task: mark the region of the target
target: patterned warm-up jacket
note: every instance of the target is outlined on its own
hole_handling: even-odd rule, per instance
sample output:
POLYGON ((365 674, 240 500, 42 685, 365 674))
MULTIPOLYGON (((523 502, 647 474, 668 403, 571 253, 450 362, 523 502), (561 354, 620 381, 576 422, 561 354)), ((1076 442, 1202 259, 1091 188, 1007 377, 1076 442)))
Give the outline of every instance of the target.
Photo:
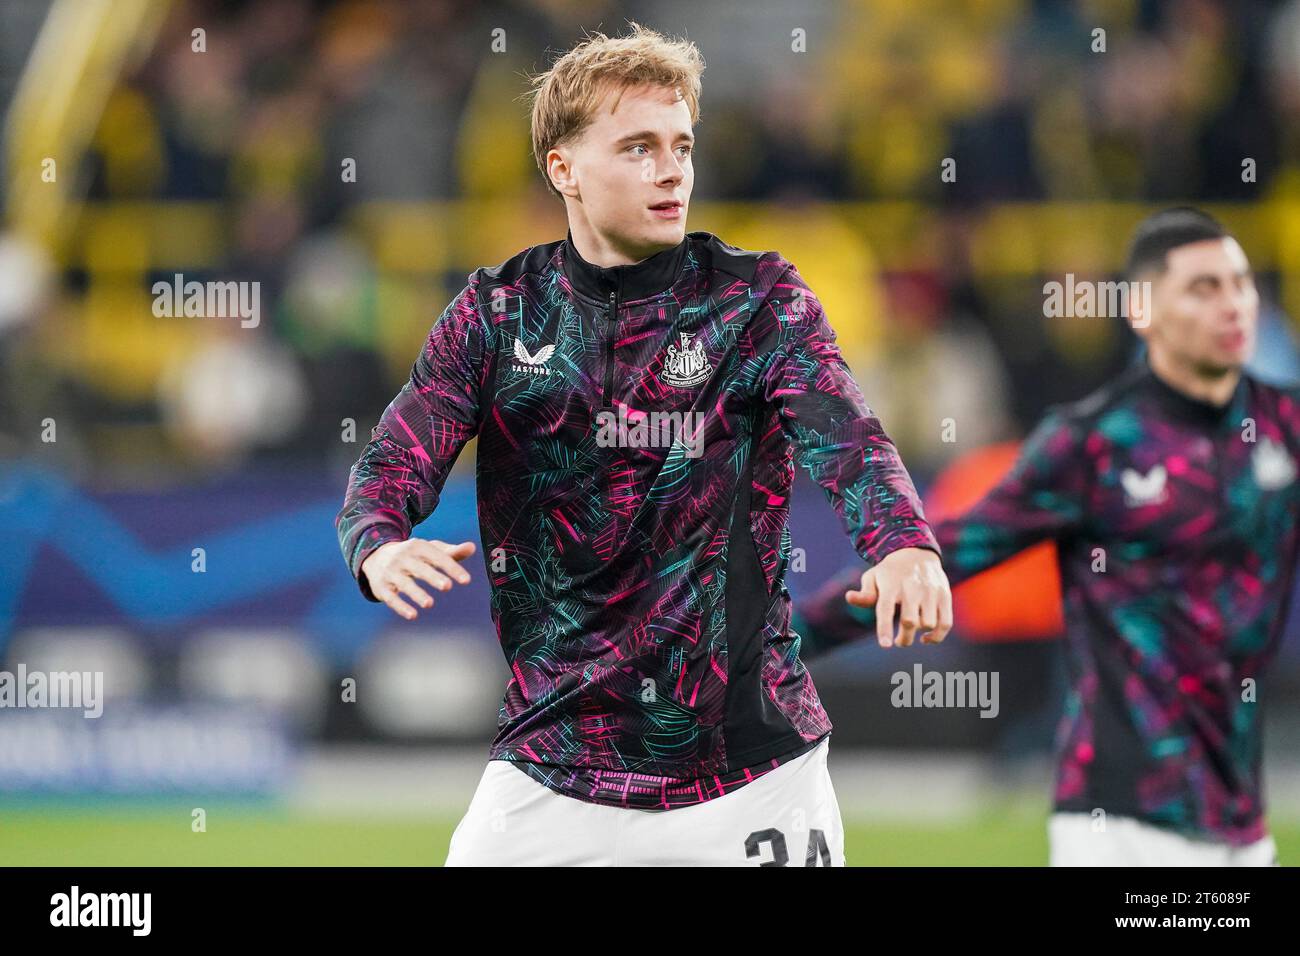
POLYGON ((376 601, 360 565, 382 543, 403 540, 434 511, 449 470, 466 442, 477 436, 476 477, 482 556, 491 587, 491 613, 511 672, 489 757, 508 760, 556 791, 597 803, 667 810, 727 793, 818 743, 832 728, 801 657, 784 579, 790 550, 789 503, 796 459, 824 490, 859 555, 871 565, 900 547, 937 548, 909 476, 846 366, 818 300, 793 265, 777 253, 740 250, 705 232, 690 232, 680 244, 632 265, 598 267, 580 258, 569 238, 529 248, 496 267, 478 269, 434 324, 406 385, 387 407, 353 471, 337 525, 342 551, 366 598, 376 601))
MULTIPOLYGON (((1280 641, 1287 618, 1297 558, 1297 513, 1300 508, 1300 394, 1244 376, 1228 404, 1220 407, 1188 397, 1160 380, 1143 358, 1115 382, 1074 404, 1052 408, 1026 441, 1012 472, 969 512, 935 525, 949 579, 955 585, 1041 540, 1055 539, 1063 590, 1071 684, 1057 738, 1056 810, 1131 816, 1164 828, 1242 845, 1265 835, 1261 757, 1265 669, 1280 641)), ((873 612, 845 604, 844 591, 855 586, 862 569, 850 568, 795 609, 794 624, 805 637, 805 658, 875 631, 873 612)))

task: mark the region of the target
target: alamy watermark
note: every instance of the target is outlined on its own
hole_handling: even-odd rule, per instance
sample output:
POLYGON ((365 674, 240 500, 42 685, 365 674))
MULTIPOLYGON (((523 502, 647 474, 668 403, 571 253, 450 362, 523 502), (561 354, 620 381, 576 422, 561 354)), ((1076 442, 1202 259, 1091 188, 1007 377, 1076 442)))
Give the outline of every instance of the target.
POLYGON ((78 885, 72 885, 69 892, 51 895, 50 925, 56 927, 118 927, 131 928, 133 936, 148 936, 151 931, 151 908, 152 894, 148 892, 95 893, 82 891, 78 885))
POLYGON ((154 297, 152 309, 154 317, 240 318, 242 328, 258 327, 260 320, 260 281, 185 281, 182 273, 175 273, 171 283, 164 281, 155 282, 151 288, 154 297))
POLYGON ((1043 287, 1045 318, 1077 317, 1084 318, 1124 318, 1132 315, 1135 306, 1139 314, 1131 323, 1136 327, 1146 327, 1150 320, 1149 304, 1152 294, 1152 283, 1148 281, 1106 281, 1076 280, 1073 273, 1066 273, 1065 282, 1049 281, 1043 287))
POLYGON ((996 718, 999 712, 999 672, 924 671, 920 663, 915 663, 911 672, 897 671, 891 677, 891 684, 895 687, 891 694, 891 704, 896 708, 980 708, 980 718, 996 718))
POLYGON ((82 709, 86 718, 100 718, 103 711, 103 672, 55 671, 28 671, 25 664, 19 663, 15 672, 0 670, 0 708, 57 708, 82 709))
POLYGON ((679 442, 686 448, 687 457, 699 458, 703 452, 704 412, 665 412, 635 413, 634 417, 628 416, 626 406, 620 405, 618 411, 602 410, 596 416, 597 428, 596 441, 599 447, 668 448, 679 442))

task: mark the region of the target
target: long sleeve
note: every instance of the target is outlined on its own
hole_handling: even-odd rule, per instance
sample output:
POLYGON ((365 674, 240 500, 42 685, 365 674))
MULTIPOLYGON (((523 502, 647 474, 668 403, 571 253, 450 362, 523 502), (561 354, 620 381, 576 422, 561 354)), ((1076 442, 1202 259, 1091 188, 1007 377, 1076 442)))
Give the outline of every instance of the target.
POLYGON ((335 522, 342 553, 366 600, 377 601, 359 567, 383 543, 408 539, 414 526, 426 519, 435 509, 448 474, 465 443, 479 431, 480 395, 488 351, 486 326, 478 308, 476 283, 473 277, 435 321, 407 382, 384 411, 357 463, 351 469, 345 500, 335 522))
MULTIPOLYGON (((1083 448, 1079 426, 1059 410, 1050 411, 1025 441, 1011 471, 983 498, 961 517, 939 521, 934 531, 943 550, 945 570, 953 587, 1046 539, 1062 540, 1080 528, 1085 510, 1088 468, 1082 457, 1083 448)), ((792 622, 802 636, 801 657, 810 658, 875 632, 874 609, 848 605, 843 594, 859 585, 862 568, 848 567, 840 572, 807 599, 796 604, 792 622)))
POLYGON ((843 358, 819 301, 792 264, 774 283, 760 310, 757 324, 765 347, 776 354, 762 375, 763 400, 775 408, 782 428, 794 446, 797 459, 823 489, 859 555, 871 566, 893 551, 913 546, 941 550, 923 514, 921 501, 895 447, 867 403, 843 358))
POLYGON ((1089 469, 1082 456, 1082 443, 1077 425, 1058 410, 1049 412, 1026 440, 1010 472, 970 510, 958 518, 938 522, 935 531, 944 549, 946 573, 954 586, 1041 541, 1050 539, 1061 540, 1079 529, 1084 515, 1089 469))

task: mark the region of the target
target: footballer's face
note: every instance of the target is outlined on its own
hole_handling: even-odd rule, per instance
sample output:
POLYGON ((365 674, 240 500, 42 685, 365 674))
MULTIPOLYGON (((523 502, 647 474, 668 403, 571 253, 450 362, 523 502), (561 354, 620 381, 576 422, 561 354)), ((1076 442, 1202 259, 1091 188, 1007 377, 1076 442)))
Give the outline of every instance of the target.
POLYGON ((685 235, 688 206, 693 184, 693 139, 689 106, 676 90, 661 86, 641 85, 607 92, 588 127, 575 143, 551 151, 552 179, 565 197, 574 234, 581 230, 604 255, 614 254, 634 262, 681 243, 685 235), (618 106, 610 111, 617 96, 618 106))
POLYGON ((1253 354, 1256 338, 1259 298, 1247 257, 1235 238, 1226 237, 1189 243, 1170 250, 1166 256, 1167 267, 1163 273, 1138 277, 1151 280, 1150 322, 1145 329, 1135 322, 1135 329, 1146 341, 1152 353, 1160 352, 1167 366, 1177 366, 1199 377, 1213 378, 1240 371, 1253 354))

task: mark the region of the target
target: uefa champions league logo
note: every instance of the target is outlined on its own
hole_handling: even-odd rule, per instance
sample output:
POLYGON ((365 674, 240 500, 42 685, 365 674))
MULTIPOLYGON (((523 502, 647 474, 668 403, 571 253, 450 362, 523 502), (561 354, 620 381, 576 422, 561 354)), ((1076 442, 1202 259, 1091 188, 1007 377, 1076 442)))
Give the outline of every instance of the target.
POLYGON ((704 381, 713 370, 705 354, 703 342, 695 341, 693 345, 689 333, 679 332, 680 348, 676 345, 669 345, 663 363, 663 369, 660 377, 666 384, 676 387, 688 387, 697 385, 704 381))

